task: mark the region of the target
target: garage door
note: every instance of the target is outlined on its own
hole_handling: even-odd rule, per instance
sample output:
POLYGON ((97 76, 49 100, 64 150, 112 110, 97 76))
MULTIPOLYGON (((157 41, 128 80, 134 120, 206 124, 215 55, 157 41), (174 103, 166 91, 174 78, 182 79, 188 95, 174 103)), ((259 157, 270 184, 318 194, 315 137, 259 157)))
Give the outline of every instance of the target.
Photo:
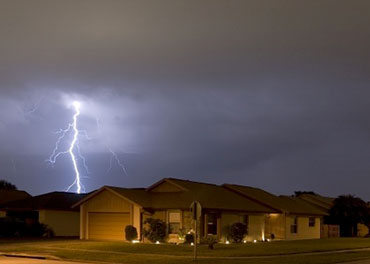
POLYGON ((119 240, 125 240, 125 231, 124 233, 125 226, 130 224, 130 213, 93 213, 89 212, 88 217, 88 231, 89 239, 96 239, 119 240))

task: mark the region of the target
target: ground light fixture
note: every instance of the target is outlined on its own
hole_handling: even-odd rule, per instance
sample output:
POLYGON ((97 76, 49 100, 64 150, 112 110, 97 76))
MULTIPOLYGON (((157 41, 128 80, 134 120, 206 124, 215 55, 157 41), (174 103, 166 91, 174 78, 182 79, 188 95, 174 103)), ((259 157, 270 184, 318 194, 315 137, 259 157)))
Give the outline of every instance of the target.
POLYGON ((258 242, 256 241, 258 240, 253 240, 254 243, 258 242))
POLYGON ((138 240, 132 240, 133 245, 134 244, 139 243, 141 242, 138 240))
POLYGON ((159 240, 158 242, 157 240, 155 244, 160 244, 159 240))
POLYGON ((230 242, 228 241, 226 241, 226 244, 230 244, 230 242))

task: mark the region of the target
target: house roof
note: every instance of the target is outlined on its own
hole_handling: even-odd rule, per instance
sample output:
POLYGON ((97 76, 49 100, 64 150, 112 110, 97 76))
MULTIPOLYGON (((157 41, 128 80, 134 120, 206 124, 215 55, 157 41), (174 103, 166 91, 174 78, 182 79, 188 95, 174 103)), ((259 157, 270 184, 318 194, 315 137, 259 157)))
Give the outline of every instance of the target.
POLYGON ((296 197, 282 196, 277 196, 273 194, 267 192, 261 189, 247 186, 227 184, 224 184, 223 186, 243 196, 248 197, 263 204, 281 212, 293 214, 308 215, 327 215, 324 211, 319 209, 300 199, 296 197))
MULTIPOLYGON (((255 202, 250 199, 241 196, 218 185, 183 180, 171 178, 165 178, 159 182, 166 182, 181 187, 182 191, 170 192, 156 192, 152 190, 159 184, 155 184, 148 188, 138 188, 134 189, 109 186, 105 186, 99 190, 108 189, 112 191, 149 211, 156 209, 188 209, 193 201, 198 201, 204 209, 217 209, 239 211, 261 213, 273 213, 277 211, 255 202)), ((96 192, 73 206, 77 206, 97 194, 96 192)))
POLYGON ((320 209, 326 211, 324 212, 328 212, 333 205, 333 202, 335 198, 322 196, 317 194, 300 194, 298 197, 303 200, 320 209))
POLYGON ((184 201, 184 205, 186 205, 187 209, 192 201, 197 200, 204 208, 217 209, 249 211, 253 212, 270 213, 277 212, 271 208, 265 206, 252 200, 238 195, 233 192, 226 189, 219 185, 172 178, 167 178, 166 180, 171 183, 174 183, 188 190, 180 193, 176 193, 171 200, 171 197, 162 196, 162 198, 157 204, 166 203, 173 203, 177 201, 176 197, 181 198, 182 201, 184 201))
POLYGON ((300 197, 288 196, 279 196, 279 198, 281 202, 281 206, 286 210, 283 211, 286 211, 292 214, 313 215, 320 215, 322 216, 327 215, 327 212, 316 207, 299 198, 300 197))
POLYGON ((24 191, 14 190, 0 190, 0 204, 3 204, 8 202, 13 201, 24 199, 30 197, 31 197, 31 195, 24 191))
POLYGON ((78 208, 71 208, 73 204, 77 203, 80 200, 87 195, 83 194, 79 194, 66 192, 53 192, 41 195, 27 198, 15 201, 11 201, 1 205, 0 208, 8 210, 39 210, 46 209, 53 210, 74 211, 78 211, 78 208))

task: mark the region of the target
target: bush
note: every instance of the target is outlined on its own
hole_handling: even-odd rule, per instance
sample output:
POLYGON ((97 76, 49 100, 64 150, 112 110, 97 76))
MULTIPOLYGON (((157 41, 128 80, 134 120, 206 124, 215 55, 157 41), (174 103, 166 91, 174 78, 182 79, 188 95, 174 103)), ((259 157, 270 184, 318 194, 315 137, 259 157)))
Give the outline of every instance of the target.
POLYGON ((53 230, 46 225, 41 223, 37 223, 28 224, 22 221, 18 221, 13 219, 7 218, 3 219, 0 219, 0 237, 35 237, 50 236, 54 235, 54 234, 53 230))
POLYGON ((231 225, 229 231, 229 237, 233 242, 238 243, 242 242, 242 241, 244 237, 247 233, 247 225, 242 223, 235 223, 231 225))
POLYGON ((127 225, 125 228, 125 237, 127 241, 131 241, 137 239, 138 237, 137 229, 133 226, 131 225, 127 225))
POLYGON ((209 236, 202 237, 200 241, 201 244, 208 244, 208 248, 213 250, 214 249, 214 245, 217 244, 218 240, 217 236, 213 235, 207 235, 209 236))
POLYGON ((188 244, 194 243, 194 235, 193 233, 189 233, 185 235, 185 243, 188 244))
POLYGON ((152 242, 154 242, 158 241, 162 242, 166 236, 166 223, 163 221, 159 219, 158 219, 149 218, 144 221, 144 224, 146 224, 149 226, 146 228, 144 228, 143 233, 144 237, 148 239, 152 242))

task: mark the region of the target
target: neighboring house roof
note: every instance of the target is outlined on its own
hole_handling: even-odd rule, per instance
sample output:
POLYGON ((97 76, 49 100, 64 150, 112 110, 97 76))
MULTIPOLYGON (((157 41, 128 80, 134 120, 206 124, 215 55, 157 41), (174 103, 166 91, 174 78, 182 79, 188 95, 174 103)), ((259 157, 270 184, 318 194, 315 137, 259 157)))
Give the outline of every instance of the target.
POLYGON ((281 212, 293 214, 308 215, 326 215, 325 212, 296 197, 281 196, 277 196, 261 189, 252 187, 239 185, 229 184, 223 184, 224 187, 233 191, 243 196, 254 200, 281 212))
POLYGON ((80 194, 65 192, 53 192, 41 195, 27 198, 21 200, 13 201, 4 204, 0 206, 0 208, 7 210, 39 210, 46 209, 53 210, 74 211, 78 211, 78 208, 72 208, 72 205, 76 203, 83 198, 86 194, 80 194))
POLYGON ((157 209, 188 209, 193 201, 198 201, 204 209, 215 209, 240 211, 260 213, 273 213, 277 211, 263 205, 255 202, 250 199, 243 197, 218 185, 183 180, 171 178, 166 178, 146 189, 142 188, 138 188, 134 189, 105 186, 74 205, 75 207, 83 203, 99 193, 101 191, 107 189, 117 194, 149 211, 157 209), (157 192, 153 189, 161 183, 170 183, 180 188, 180 191, 170 192, 157 192))
POLYGON ((327 212, 316 207, 306 202, 298 197, 290 196, 279 196, 281 203, 282 208, 291 214, 313 215, 320 215, 322 216, 327 215, 327 212))
POLYGON ((335 198, 327 197, 322 196, 317 194, 300 194, 298 197, 303 200, 320 209, 326 212, 328 212, 331 208, 333 206, 333 202, 335 198))
POLYGON ((24 199, 30 197, 31 197, 31 195, 24 191, 14 190, 0 190, 0 204, 3 204, 8 202, 13 201, 24 199))

